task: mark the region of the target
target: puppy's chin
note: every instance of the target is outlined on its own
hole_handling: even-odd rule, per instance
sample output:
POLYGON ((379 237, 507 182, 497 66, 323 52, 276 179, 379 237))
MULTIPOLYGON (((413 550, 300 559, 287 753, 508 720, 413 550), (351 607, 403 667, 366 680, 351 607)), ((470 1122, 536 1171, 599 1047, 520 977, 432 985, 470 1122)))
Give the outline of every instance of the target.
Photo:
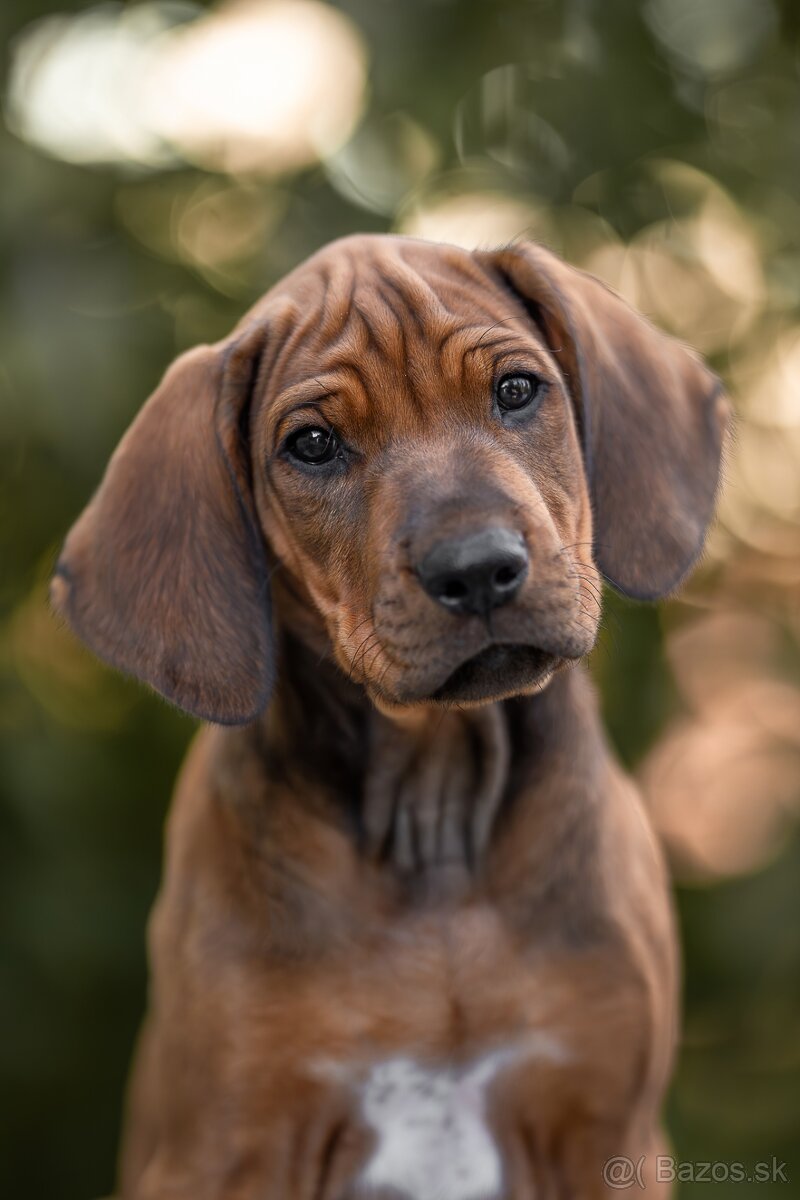
POLYGON ((370 693, 373 703, 382 711, 390 715, 407 708, 426 707, 475 707, 519 695, 540 692, 565 661, 554 654, 529 645, 511 644, 494 644, 484 649, 457 666, 445 680, 430 693, 390 696, 370 693))
POLYGON ((431 696, 432 701, 444 704, 483 703, 513 695, 541 689, 553 674, 559 660, 552 654, 531 646, 511 644, 497 644, 488 647, 458 666, 431 696))

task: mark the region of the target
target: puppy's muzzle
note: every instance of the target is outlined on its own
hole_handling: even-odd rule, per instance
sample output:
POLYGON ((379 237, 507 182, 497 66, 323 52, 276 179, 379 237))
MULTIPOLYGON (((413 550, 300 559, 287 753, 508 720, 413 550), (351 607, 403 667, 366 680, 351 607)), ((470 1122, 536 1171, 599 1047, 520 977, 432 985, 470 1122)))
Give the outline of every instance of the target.
POLYGON ((427 552, 418 565, 416 572, 422 586, 430 597, 454 614, 472 614, 485 616, 492 610, 510 602, 519 590, 528 572, 529 560, 524 540, 518 532, 499 527, 491 527, 480 531, 438 542, 427 552))

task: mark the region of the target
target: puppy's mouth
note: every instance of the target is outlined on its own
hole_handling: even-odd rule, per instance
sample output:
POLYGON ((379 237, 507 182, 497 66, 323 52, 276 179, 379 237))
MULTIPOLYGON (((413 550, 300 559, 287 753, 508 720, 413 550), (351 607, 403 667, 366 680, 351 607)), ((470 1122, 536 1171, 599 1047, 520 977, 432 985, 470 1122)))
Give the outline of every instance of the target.
POLYGON ((545 680, 551 674, 559 659, 553 654, 530 645, 510 643, 491 645, 459 665, 430 698, 442 703, 478 702, 531 690, 545 680))

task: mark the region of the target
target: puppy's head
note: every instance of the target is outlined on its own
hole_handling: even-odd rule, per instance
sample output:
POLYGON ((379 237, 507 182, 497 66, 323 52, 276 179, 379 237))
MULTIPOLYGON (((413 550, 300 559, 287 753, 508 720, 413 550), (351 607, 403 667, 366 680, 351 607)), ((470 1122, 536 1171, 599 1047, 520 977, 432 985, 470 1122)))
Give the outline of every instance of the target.
POLYGON ((713 506, 726 408, 717 380, 687 350, 659 333, 601 284, 531 244, 482 254, 388 237, 358 237, 330 245, 272 289, 224 343, 191 351, 174 364, 119 446, 95 497, 67 539, 54 581, 55 603, 96 653, 149 682, 181 707, 211 720, 236 724, 253 718, 267 703, 273 677, 271 575, 280 622, 328 650, 382 708, 427 703, 480 703, 542 687, 558 667, 587 653, 597 636, 601 575, 629 596, 652 599, 674 590, 699 554, 713 506))

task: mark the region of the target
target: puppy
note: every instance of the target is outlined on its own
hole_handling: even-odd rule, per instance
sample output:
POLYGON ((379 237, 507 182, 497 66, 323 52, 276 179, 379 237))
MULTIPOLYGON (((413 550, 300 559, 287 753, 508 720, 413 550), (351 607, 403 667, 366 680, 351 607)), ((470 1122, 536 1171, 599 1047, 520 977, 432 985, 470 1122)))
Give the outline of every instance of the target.
POLYGON ((655 1194, 660 1111, 676 1038, 675 942, 663 865, 636 794, 608 749, 582 662, 597 638, 602 578, 628 596, 651 600, 675 590, 699 555, 712 514, 727 407, 718 382, 687 349, 660 334, 600 283, 531 243, 480 253, 387 236, 355 236, 326 247, 269 291, 225 341, 178 358, 121 443, 94 498, 69 535, 53 579, 54 604, 94 652, 205 721, 181 777, 169 823, 164 885, 150 926, 151 1000, 130 1092, 119 1192, 125 1200, 573 1200, 616 1195, 607 1160, 625 1155, 655 1194))

